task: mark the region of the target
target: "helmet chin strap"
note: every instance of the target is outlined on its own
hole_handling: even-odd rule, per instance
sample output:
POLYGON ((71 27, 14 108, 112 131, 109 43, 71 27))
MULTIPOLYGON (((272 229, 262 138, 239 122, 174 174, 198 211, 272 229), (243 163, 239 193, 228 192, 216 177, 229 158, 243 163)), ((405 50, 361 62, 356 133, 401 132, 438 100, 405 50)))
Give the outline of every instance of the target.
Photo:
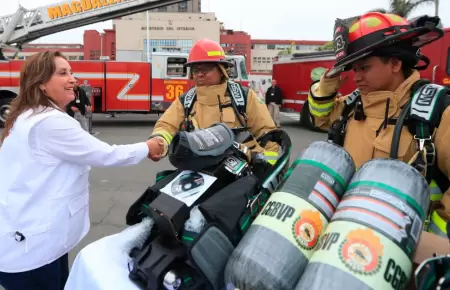
POLYGON ((229 77, 228 73, 224 65, 220 63, 219 62, 218 66, 225 78, 226 79, 227 79, 228 81, 229 77))
POLYGON ((416 65, 414 68, 417 70, 424 70, 428 67, 430 63, 430 59, 424 55, 423 55, 419 53, 418 56, 419 61, 421 60, 426 64, 419 66, 420 65, 416 65))

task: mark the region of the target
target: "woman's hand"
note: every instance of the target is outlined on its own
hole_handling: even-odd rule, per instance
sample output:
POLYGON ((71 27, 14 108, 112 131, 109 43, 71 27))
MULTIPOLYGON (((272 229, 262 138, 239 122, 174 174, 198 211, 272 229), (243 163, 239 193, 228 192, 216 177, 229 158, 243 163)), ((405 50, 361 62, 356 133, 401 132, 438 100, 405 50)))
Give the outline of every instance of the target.
POLYGON ((159 140, 159 138, 153 138, 146 141, 147 144, 149 149, 149 153, 148 158, 149 158, 155 162, 160 160, 162 156, 161 156, 163 151, 164 145, 162 140, 159 140))

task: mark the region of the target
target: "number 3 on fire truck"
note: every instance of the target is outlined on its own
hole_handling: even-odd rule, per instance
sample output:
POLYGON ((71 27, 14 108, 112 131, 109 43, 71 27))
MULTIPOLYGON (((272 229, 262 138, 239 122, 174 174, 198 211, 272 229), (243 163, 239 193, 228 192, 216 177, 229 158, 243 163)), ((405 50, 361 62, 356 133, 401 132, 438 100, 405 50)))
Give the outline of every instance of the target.
POLYGON ((166 94, 166 98, 170 100, 176 98, 174 97, 179 97, 184 91, 184 89, 182 85, 167 85, 166 88, 167 93, 166 94))

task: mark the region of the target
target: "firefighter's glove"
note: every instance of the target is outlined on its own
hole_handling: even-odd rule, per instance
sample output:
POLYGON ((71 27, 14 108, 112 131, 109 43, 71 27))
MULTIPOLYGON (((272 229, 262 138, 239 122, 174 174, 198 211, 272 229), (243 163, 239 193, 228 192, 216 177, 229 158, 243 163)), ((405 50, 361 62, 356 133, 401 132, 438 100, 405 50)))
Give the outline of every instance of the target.
POLYGON ((336 75, 332 77, 326 77, 326 75, 329 70, 327 70, 322 76, 319 82, 315 83, 311 86, 311 90, 314 96, 321 97, 327 97, 334 94, 338 92, 339 88, 349 79, 346 75, 345 77, 340 74, 336 75))

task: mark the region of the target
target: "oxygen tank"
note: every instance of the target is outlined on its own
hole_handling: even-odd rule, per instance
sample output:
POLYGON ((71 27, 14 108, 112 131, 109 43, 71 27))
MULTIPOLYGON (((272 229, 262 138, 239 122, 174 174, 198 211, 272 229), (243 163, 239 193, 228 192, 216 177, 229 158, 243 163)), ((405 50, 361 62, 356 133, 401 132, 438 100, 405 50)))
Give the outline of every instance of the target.
POLYGON ((401 161, 388 159, 374 159, 364 164, 356 173, 352 179, 333 217, 318 243, 309 263, 295 289, 299 290, 303 289, 316 290, 322 289, 373 290, 405 289, 409 282, 412 270, 412 262, 428 208, 430 195, 427 182, 416 169, 401 161))
POLYGON ((350 155, 342 148, 331 143, 321 141, 312 143, 293 163, 281 183, 271 196, 251 226, 230 257, 225 270, 225 283, 228 287, 237 288, 241 290, 274 290, 292 290, 295 286, 309 260, 318 238, 327 225, 345 190, 347 184, 355 170, 355 165, 350 155))

